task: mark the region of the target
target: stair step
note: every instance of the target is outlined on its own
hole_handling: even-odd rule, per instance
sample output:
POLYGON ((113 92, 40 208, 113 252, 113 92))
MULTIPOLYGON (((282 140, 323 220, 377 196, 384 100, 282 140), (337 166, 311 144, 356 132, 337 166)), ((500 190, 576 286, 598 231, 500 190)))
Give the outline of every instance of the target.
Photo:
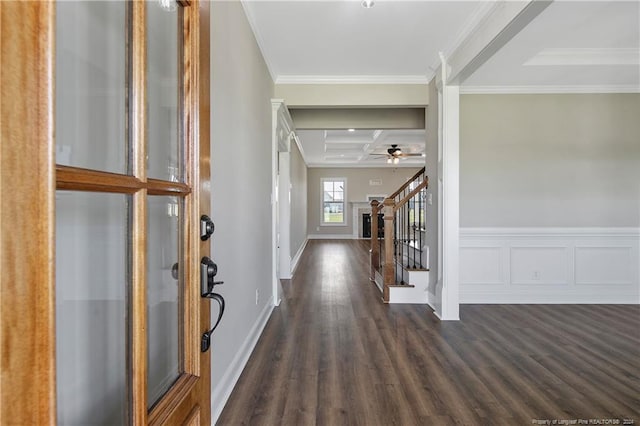
POLYGON ((409 288, 415 288, 415 285, 403 283, 399 284, 395 284, 389 285, 389 287, 400 288, 400 287, 409 288))

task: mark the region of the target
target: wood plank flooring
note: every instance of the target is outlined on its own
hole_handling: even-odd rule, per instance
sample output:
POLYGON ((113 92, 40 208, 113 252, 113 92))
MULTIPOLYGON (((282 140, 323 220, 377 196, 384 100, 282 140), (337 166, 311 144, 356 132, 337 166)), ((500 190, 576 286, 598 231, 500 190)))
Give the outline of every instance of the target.
POLYGON ((309 242, 293 280, 284 282, 284 300, 274 311, 217 424, 224 425, 530 425, 539 420, 589 422, 584 424, 622 424, 627 418, 640 425, 640 305, 462 305, 460 322, 441 322, 424 305, 383 305, 380 300, 380 292, 368 279, 368 245, 363 241, 314 240, 309 242))

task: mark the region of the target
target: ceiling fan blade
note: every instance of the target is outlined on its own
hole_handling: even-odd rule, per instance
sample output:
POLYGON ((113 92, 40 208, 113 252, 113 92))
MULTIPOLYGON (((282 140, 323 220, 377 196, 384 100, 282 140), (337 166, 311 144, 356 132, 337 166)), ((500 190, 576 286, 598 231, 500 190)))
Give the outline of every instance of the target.
POLYGON ((408 154, 403 154, 397 155, 400 157, 421 157, 424 155, 420 153, 410 153, 408 154))

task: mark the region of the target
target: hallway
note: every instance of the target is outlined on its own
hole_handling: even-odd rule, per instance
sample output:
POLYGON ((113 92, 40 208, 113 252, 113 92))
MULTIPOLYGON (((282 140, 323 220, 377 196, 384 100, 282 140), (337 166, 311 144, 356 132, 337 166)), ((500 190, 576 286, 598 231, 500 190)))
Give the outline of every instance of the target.
POLYGON ((284 283, 284 299, 275 309, 217 424, 222 425, 254 424, 259 425, 449 425, 453 424, 522 425, 532 424, 532 420, 580 419, 633 419, 640 423, 640 305, 462 305, 460 322, 441 322, 424 305, 385 305, 380 302, 380 292, 368 279, 368 242, 363 240, 310 240, 293 279, 284 283))

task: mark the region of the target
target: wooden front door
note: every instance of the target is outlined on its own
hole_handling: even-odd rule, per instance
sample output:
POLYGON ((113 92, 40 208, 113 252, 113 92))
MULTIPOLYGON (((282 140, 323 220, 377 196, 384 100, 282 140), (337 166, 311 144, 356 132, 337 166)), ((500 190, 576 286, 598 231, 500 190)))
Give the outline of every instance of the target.
POLYGON ((2 249, 0 424, 118 425, 123 424, 210 424, 210 351, 201 351, 202 334, 210 327, 209 300, 201 298, 200 259, 209 254, 209 242, 200 240, 200 217, 209 211, 209 31, 208 2, 164 0, 141 1, 0 2, 2 65, 0 180, 2 249))

